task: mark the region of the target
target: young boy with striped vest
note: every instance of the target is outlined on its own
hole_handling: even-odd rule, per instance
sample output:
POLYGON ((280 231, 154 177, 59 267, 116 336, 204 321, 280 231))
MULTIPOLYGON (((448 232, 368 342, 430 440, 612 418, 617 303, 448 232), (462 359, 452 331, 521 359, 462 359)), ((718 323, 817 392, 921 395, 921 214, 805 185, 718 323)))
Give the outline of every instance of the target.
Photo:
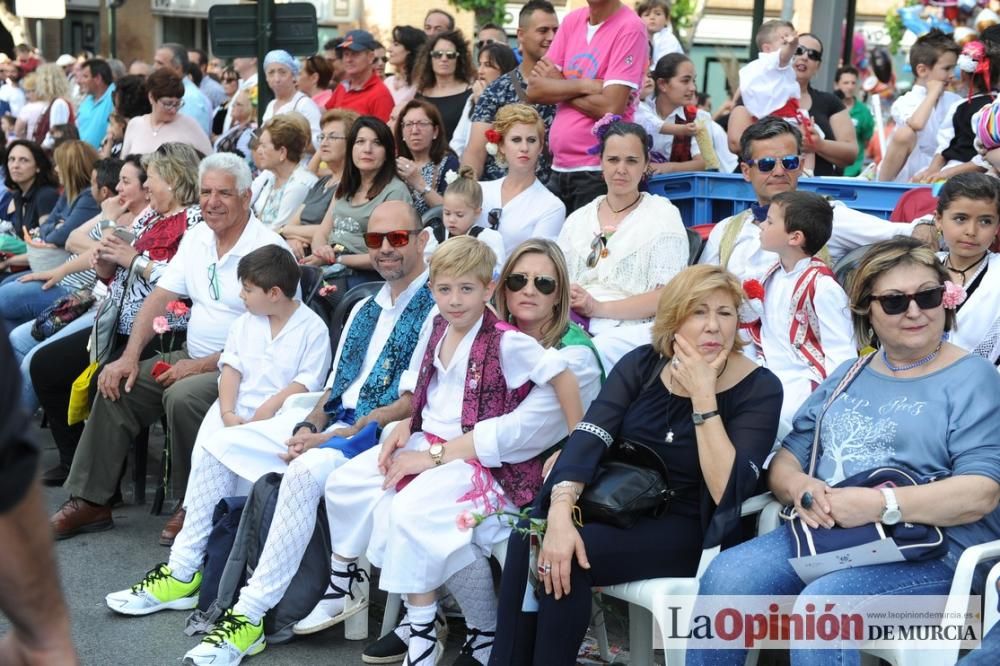
POLYGON ((747 350, 779 377, 785 390, 778 435, 779 439, 790 430, 795 413, 812 391, 841 363, 857 356, 847 296, 826 264, 814 255, 828 242, 832 232, 833 209, 824 197, 811 192, 793 191, 774 196, 760 231, 760 248, 777 254, 779 258, 758 280, 748 280, 743 283, 753 315, 745 316, 743 326, 753 343, 747 350))
POLYGON ((528 504, 542 485, 541 457, 518 461, 504 460, 503 450, 498 452, 501 465, 487 468, 479 461, 471 434, 476 422, 513 411, 537 384, 548 383, 553 387, 570 429, 582 415, 578 382, 557 349, 544 349, 535 339, 502 322, 486 307, 494 291, 493 271, 496 259, 492 250, 476 238, 461 236, 444 241, 431 259, 430 284, 441 315, 435 318, 418 371, 405 374, 400 389, 413 389, 412 418, 401 423, 389 435, 379 452, 373 450, 358 456, 330 476, 326 490, 335 572, 365 553, 373 565, 381 567, 380 588, 405 595, 410 632, 406 665, 433 666, 442 652, 433 628, 437 604, 434 590, 510 534, 507 520, 487 520, 473 530, 457 527, 456 518, 464 511, 484 514, 528 504))

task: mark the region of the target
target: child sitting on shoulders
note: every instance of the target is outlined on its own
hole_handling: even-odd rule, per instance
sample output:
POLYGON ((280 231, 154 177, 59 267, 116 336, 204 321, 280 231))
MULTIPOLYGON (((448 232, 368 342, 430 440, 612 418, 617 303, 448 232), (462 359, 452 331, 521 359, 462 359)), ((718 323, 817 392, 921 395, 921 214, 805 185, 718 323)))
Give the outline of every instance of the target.
MULTIPOLYGON (((409 623, 408 664, 427 666, 437 663, 443 650, 434 628, 437 603, 435 589, 509 536, 510 528, 505 520, 487 520, 473 530, 455 523, 462 511, 484 514, 529 504, 542 485, 541 455, 528 459, 502 450, 480 451, 472 436, 476 422, 512 412, 532 390, 534 384, 551 384, 570 429, 583 415, 577 381, 558 349, 545 350, 536 340, 499 321, 487 306, 496 285, 492 277, 496 258, 488 246, 471 237, 461 236, 445 241, 430 260, 430 286, 440 311, 426 340, 422 340, 414 356, 423 362, 406 373, 399 388, 413 390, 412 415, 390 432, 380 450, 372 449, 357 456, 332 474, 325 486, 336 580, 365 552, 373 565, 381 567, 380 588, 405 595, 409 623)), ((345 603, 343 598, 322 601, 304 623, 316 622, 314 616, 334 616, 345 603)), ((487 651, 472 655, 480 663, 486 663, 487 651)))
POLYGON ((295 298, 300 279, 300 269, 293 255, 278 245, 265 245, 244 256, 238 264, 237 274, 242 286, 240 295, 248 311, 237 318, 230 330, 220 359, 219 398, 206 414, 195 443, 195 456, 201 450, 203 441, 220 429, 268 419, 274 416, 290 395, 321 390, 332 362, 328 328, 319 316, 295 298))
MULTIPOLYGON (((798 36, 793 25, 789 22, 780 20, 769 20, 760 25, 756 37, 756 43, 759 50, 759 56, 739 70, 739 91, 744 106, 753 118, 760 119, 770 115, 775 115, 799 126, 807 143, 812 140, 812 129, 815 125, 809 119, 808 112, 799 108, 801 89, 791 62, 798 53, 798 36)), ((803 168, 809 176, 814 171, 815 159, 814 152, 808 151, 803 155, 803 168)))
POLYGON ((684 53, 683 47, 673 32, 671 22, 671 6, 669 0, 642 0, 636 7, 636 12, 646 26, 648 37, 652 47, 651 69, 655 67, 660 58, 671 53, 684 53))
POLYGON ((882 161, 878 168, 878 181, 907 182, 931 164, 938 147, 938 130, 947 118, 950 107, 962 100, 960 96, 946 89, 951 81, 960 51, 959 46, 947 35, 935 29, 916 39, 908 57, 915 79, 911 90, 897 99, 893 104, 890 112, 895 123, 895 130, 891 136, 882 161))
POLYGON ((433 228, 433 240, 426 245, 425 256, 429 263, 434 251, 448 238, 466 235, 474 237, 486 244, 496 254, 497 262, 493 277, 498 276, 506 257, 506 253, 503 238, 499 232, 491 228, 476 226, 476 221, 480 217, 482 209, 483 193, 473 168, 467 165, 460 168, 456 177, 449 183, 443 196, 442 223, 433 228))
POLYGON ((760 248, 777 253, 780 260, 767 270, 755 286, 751 280, 743 283, 752 307, 756 299, 762 297, 762 309, 757 305, 757 318, 746 316, 744 326, 754 344, 744 348, 778 376, 785 390, 778 435, 779 439, 790 430, 794 414, 812 391, 840 364, 857 356, 847 296, 829 268, 816 255, 831 238, 834 211, 824 197, 811 192, 795 191, 776 195, 760 228, 760 248))

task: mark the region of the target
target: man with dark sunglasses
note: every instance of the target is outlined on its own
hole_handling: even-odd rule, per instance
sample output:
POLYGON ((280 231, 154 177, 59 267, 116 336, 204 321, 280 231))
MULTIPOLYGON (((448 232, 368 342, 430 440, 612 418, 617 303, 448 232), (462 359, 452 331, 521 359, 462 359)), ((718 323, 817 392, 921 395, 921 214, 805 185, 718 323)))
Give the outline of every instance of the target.
MULTIPOLYGON (((777 255, 760 247, 760 224, 765 220, 772 197, 783 192, 795 191, 802 172, 802 135, 798 128, 781 118, 769 116, 751 125, 742 135, 740 149, 740 171, 753 188, 757 202, 745 211, 720 221, 712 230, 698 263, 722 265, 742 279, 757 278, 777 261, 777 255)), ((830 201, 834 211, 832 236, 820 256, 831 266, 853 249, 898 235, 912 235, 925 242, 937 244, 934 228, 930 222, 920 220, 910 223, 891 223, 869 214, 854 210, 838 201, 830 201)))

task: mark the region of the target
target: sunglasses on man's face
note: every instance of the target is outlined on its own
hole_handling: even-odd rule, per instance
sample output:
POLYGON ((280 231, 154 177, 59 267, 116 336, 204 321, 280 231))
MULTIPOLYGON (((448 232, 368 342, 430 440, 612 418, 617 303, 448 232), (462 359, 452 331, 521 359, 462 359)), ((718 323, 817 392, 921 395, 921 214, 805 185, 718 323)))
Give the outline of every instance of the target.
POLYGON ((383 241, 387 239, 391 247, 396 248, 403 247, 409 244, 410 235, 415 235, 421 232, 414 230, 395 230, 386 233, 374 232, 365 232, 364 237, 366 246, 371 249, 378 249, 382 247, 383 241))
POLYGON ((799 45, 794 52, 795 56, 805 56, 809 59, 816 62, 821 62, 822 58, 822 52, 816 49, 809 48, 799 45))
POLYGON ((938 286, 911 294, 893 293, 895 294, 871 295, 871 301, 878 301, 885 315, 897 315, 902 314, 908 310, 911 301, 915 302, 921 310, 930 310, 938 307, 942 304, 945 288, 942 284, 938 286))
MULTIPOLYGON (((536 290, 544 295, 551 295, 556 289, 557 283, 554 277, 542 275, 538 275, 533 278, 533 283, 536 290)), ((527 286, 529 279, 527 275, 523 273, 511 273, 506 279, 504 283, 507 289, 512 292, 519 292, 527 286)))
POLYGON ((767 173, 772 172, 779 162, 785 171, 794 171, 798 169, 801 161, 800 156, 796 155, 788 155, 780 158, 770 157, 765 157, 754 160, 748 160, 746 163, 748 167, 752 167, 756 166, 760 172, 767 173))
POLYGON ((491 39, 483 39, 485 40, 480 40, 476 42, 477 49, 481 49, 490 44, 497 43, 497 40, 491 39))

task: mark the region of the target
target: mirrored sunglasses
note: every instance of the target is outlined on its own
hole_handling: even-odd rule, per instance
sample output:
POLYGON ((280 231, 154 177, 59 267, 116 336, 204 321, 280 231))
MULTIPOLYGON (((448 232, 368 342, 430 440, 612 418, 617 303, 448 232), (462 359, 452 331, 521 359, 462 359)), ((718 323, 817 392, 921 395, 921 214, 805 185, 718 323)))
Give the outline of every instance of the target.
POLYGON ((385 239, 387 239, 391 247, 397 248, 405 246, 409 244, 409 240, 411 235, 419 234, 421 232, 414 230, 395 230, 386 233, 372 232, 365 232, 364 237, 366 246, 371 249, 377 249, 381 248, 385 239))
POLYGON ((788 155, 780 158, 770 157, 765 157, 755 160, 748 160, 746 164, 750 167, 757 166, 760 172, 767 173, 772 172, 780 160, 782 168, 786 171, 794 171, 798 169, 802 160, 799 155, 788 155))

